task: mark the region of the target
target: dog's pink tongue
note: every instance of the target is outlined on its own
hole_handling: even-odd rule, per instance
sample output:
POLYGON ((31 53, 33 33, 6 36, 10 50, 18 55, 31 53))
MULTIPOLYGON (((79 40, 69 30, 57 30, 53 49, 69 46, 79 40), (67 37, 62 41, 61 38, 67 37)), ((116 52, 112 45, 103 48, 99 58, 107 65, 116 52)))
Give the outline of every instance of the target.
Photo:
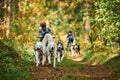
POLYGON ((38 47, 37 50, 40 50, 38 47))

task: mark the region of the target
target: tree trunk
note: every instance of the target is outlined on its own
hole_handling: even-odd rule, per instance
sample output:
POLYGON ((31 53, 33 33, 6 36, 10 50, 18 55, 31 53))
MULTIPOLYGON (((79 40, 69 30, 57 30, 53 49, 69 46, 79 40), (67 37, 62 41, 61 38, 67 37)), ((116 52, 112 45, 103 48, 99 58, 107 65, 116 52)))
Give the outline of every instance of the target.
POLYGON ((90 27, 89 14, 90 14, 89 11, 89 4, 87 0, 85 2, 85 6, 86 10, 85 8, 84 18, 85 30, 85 41, 88 42, 89 42, 89 36, 88 38, 90 31, 90 27))
POLYGON ((9 1, 6 3, 8 3, 7 10, 8 13, 7 16, 6 29, 6 37, 8 38, 10 33, 10 29, 11 17, 11 0, 7 0, 9 1))
POLYGON ((19 0, 14 0, 15 6, 15 16, 17 14, 19 10, 19 5, 18 7, 19 0))

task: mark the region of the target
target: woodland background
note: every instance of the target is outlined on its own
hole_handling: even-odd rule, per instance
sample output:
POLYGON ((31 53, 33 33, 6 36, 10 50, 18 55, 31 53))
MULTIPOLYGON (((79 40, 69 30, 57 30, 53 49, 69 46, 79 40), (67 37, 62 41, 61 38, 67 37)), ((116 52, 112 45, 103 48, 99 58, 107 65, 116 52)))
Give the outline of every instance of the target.
MULTIPOLYGON (((115 57, 120 55, 120 0, 0 0, 0 78, 4 80, 9 79, 13 77, 14 79, 13 75, 17 76, 17 80, 21 79, 22 80, 21 78, 26 79, 25 80, 30 78, 30 73, 29 69, 31 64, 34 60, 33 51, 33 46, 35 42, 39 41, 39 40, 36 36, 37 31, 38 33, 39 26, 41 21, 46 21, 50 26, 56 33, 56 36, 55 41, 61 40, 63 41, 65 46, 66 46, 65 37, 68 31, 72 30, 75 35, 77 43, 79 43, 81 48, 82 61, 85 62, 96 65, 99 64, 104 64, 106 63, 115 57)), ((116 61, 114 62, 115 66, 111 65, 114 69, 118 69, 119 66, 120 68, 120 62, 116 61)), ((120 73, 116 74, 118 78, 120 77, 120 73)))

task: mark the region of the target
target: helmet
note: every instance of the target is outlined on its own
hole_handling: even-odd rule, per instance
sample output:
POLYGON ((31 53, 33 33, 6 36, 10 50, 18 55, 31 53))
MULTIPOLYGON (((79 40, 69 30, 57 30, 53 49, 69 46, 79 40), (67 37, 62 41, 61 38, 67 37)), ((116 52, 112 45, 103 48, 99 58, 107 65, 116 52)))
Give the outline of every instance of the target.
POLYGON ((40 25, 42 27, 46 27, 46 22, 41 22, 40 25))

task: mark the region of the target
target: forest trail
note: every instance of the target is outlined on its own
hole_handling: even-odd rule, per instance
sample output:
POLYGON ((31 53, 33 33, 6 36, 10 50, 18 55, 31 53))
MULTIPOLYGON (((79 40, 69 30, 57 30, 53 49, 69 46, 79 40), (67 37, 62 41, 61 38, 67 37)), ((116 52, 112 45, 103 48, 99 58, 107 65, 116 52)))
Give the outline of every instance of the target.
MULTIPOLYGON (((44 65, 46 66, 41 66, 37 67, 39 68, 35 67, 35 63, 34 65, 31 69, 32 75, 32 79, 35 80, 55 80, 57 78, 58 78, 57 80, 63 80, 59 77, 63 77, 65 76, 69 77, 71 76, 67 74, 72 73, 78 77, 82 78, 82 80, 116 80, 114 75, 114 71, 113 71, 109 69, 104 65, 92 65, 82 62, 80 56, 75 57, 71 56, 70 58, 74 61, 78 63, 79 64, 81 64, 85 66, 85 69, 81 70, 82 71, 78 70, 77 70, 71 67, 64 67, 58 66, 55 68, 53 68, 51 64, 51 66, 44 65)), ((70 78, 70 80, 77 80, 74 78, 70 78)))
POLYGON ((79 76, 84 77, 88 77, 93 79, 91 80, 115 80, 114 73, 115 72, 107 68, 107 66, 103 65, 92 65, 88 63, 84 62, 82 62, 82 60, 80 56, 76 56, 78 57, 71 57, 72 60, 80 64, 81 64, 85 65, 85 69, 80 72, 82 74, 79 76))

